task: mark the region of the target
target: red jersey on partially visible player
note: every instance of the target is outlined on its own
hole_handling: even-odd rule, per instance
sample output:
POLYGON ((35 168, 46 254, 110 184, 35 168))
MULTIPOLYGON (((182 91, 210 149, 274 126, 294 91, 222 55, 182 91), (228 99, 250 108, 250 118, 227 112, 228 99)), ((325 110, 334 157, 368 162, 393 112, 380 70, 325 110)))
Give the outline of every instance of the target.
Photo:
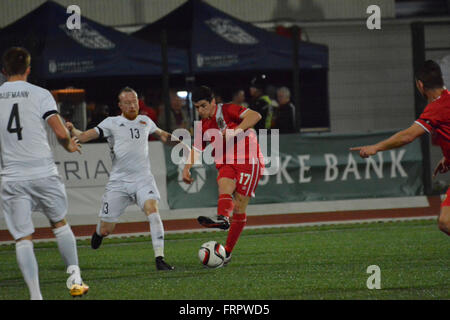
POLYGON ((220 134, 223 144, 222 150, 214 149, 213 154, 219 174, 217 180, 224 177, 236 180, 236 191, 245 196, 254 196, 254 191, 263 172, 264 168, 264 159, 259 146, 256 133, 254 129, 248 129, 244 132, 237 135, 234 139, 234 144, 226 141, 224 134, 227 129, 235 129, 242 121, 242 116, 250 109, 234 104, 217 104, 213 117, 201 120, 202 130, 202 134, 195 134, 194 148, 200 151, 204 150, 208 141, 214 144, 216 139, 220 134))
MULTIPOLYGON (((139 114, 148 116, 148 117, 156 123, 157 123, 158 117, 157 111, 153 108, 145 104, 144 100, 143 99, 139 99, 138 101, 139 107, 139 114)), ((149 135, 148 140, 151 141, 156 141, 159 139, 157 138, 156 138, 151 135, 149 135)))
POLYGON ((158 116, 157 111, 153 108, 145 104, 145 102, 141 99, 138 100, 139 108, 139 113, 147 116, 156 123, 158 118, 158 116))
POLYGON ((450 95, 448 90, 443 90, 440 96, 432 102, 427 105, 423 112, 415 122, 424 128, 427 132, 431 134, 432 139, 432 143, 441 147, 444 157, 450 162, 450 95))

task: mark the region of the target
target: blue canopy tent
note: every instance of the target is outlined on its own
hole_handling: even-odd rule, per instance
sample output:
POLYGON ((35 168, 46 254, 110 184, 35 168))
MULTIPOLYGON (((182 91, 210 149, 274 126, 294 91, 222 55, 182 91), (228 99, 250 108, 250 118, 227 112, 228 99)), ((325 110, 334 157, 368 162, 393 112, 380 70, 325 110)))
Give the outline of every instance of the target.
MULTIPOLYGON (((134 33, 132 36, 159 44, 163 30, 167 35, 167 45, 186 50, 189 56, 189 72, 191 80, 194 75, 197 81, 204 78, 211 82, 211 75, 224 74, 237 74, 235 78, 242 78, 244 72, 249 75, 261 72, 275 72, 284 71, 284 79, 287 72, 292 72, 295 68, 294 77, 300 73, 300 81, 307 74, 311 75, 307 82, 316 81, 316 87, 322 86, 322 92, 315 95, 326 96, 320 104, 323 111, 318 121, 305 121, 302 115, 302 126, 329 126, 328 109, 327 77, 328 65, 328 46, 302 41, 297 41, 298 47, 297 61, 294 60, 294 41, 235 18, 219 10, 200 0, 189 0, 182 5, 157 21, 146 26, 134 33), (327 119, 323 122, 324 114, 327 119)), ((318 113, 302 103, 301 110, 303 115, 318 113)), ((296 87, 294 80, 294 92, 296 87)))
MULTIPOLYGON (((100 24, 81 16, 81 29, 68 30, 66 22, 70 15, 66 12, 66 8, 52 1, 47 1, 33 11, 11 24, 0 30, 0 49, 3 53, 10 46, 22 46, 28 49, 32 55, 32 77, 41 81, 66 78, 82 78, 117 76, 162 75, 162 67, 161 46, 137 39, 114 29, 100 24)), ((174 74, 187 72, 187 63, 186 54, 182 50, 168 48, 168 72, 174 74)))
MULTIPOLYGON (((166 29, 169 46, 190 50, 192 70, 194 74, 211 71, 215 72, 220 71, 287 69, 293 68, 293 61, 292 40, 254 26, 251 24, 237 19, 217 9, 202 1, 188 1, 167 15, 132 34, 138 38, 154 42, 159 42, 161 30, 166 29)), ((299 50, 298 61, 301 69, 328 68, 328 50, 326 46, 303 41, 299 41, 299 50)))
POLYGON ((188 62, 186 53, 182 50, 169 48, 143 41, 106 26, 102 25, 82 16, 80 29, 68 30, 66 23, 71 14, 68 14, 66 8, 52 1, 48 1, 15 22, 0 30, 0 48, 1 52, 12 46, 21 46, 27 48, 32 56, 30 82, 43 86, 49 89, 57 89, 72 86, 86 89, 86 100, 101 104, 108 105, 113 114, 119 112, 116 104, 118 91, 125 86, 130 86, 142 93, 147 93, 154 88, 161 88, 161 75, 164 82, 162 86, 167 86, 169 75, 184 74, 188 71, 188 62), (161 57, 164 51, 166 58, 161 57))

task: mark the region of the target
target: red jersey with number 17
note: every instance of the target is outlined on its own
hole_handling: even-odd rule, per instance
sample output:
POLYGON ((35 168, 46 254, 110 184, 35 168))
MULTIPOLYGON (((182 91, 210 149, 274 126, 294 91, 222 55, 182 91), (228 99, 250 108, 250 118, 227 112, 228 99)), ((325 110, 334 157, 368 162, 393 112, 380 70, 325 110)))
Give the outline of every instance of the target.
POLYGON ((441 147, 443 154, 447 160, 450 160, 450 96, 449 91, 445 89, 437 99, 427 105, 421 115, 415 122, 424 128, 427 132, 431 134, 432 139, 432 143, 441 147))
MULTIPOLYGON (((225 164, 256 164, 256 161, 259 161, 261 167, 264 167, 264 159, 258 143, 256 132, 252 129, 248 129, 234 138, 234 144, 231 148, 229 144, 228 147, 224 137, 220 137, 223 139, 223 146, 222 150, 214 150, 213 155, 215 158, 216 165, 225 164)), ((242 121, 242 116, 250 109, 234 104, 217 104, 216 111, 212 117, 201 121, 203 138, 199 135, 195 134, 194 148, 198 150, 203 151, 208 141, 214 142, 219 133, 221 134, 227 129, 235 129, 242 121)))

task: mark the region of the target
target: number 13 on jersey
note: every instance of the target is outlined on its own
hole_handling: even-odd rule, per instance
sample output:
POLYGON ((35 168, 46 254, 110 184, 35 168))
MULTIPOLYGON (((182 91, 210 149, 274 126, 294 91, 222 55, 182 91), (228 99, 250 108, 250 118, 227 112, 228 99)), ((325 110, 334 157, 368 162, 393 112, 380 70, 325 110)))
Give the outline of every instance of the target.
POLYGON ((139 139, 140 137, 140 133, 139 129, 135 128, 130 128, 131 138, 132 139, 139 139))

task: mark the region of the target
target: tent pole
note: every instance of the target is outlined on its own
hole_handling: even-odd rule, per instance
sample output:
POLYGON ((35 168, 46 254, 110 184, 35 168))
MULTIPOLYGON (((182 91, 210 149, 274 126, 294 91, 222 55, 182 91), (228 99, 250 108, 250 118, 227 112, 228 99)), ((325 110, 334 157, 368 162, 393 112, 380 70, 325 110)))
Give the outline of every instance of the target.
POLYGON ((161 42, 162 64, 162 87, 163 91, 162 94, 164 105, 165 119, 165 123, 160 125, 165 126, 165 130, 170 131, 170 108, 169 85, 169 77, 168 64, 167 41, 167 33, 164 28, 161 32, 161 42))
POLYGON ((293 44, 293 93, 294 93, 293 97, 293 101, 295 108, 295 124, 296 132, 300 132, 300 122, 301 118, 300 109, 300 94, 299 65, 298 59, 299 51, 299 27, 294 25, 291 29, 293 44))
MULTIPOLYGON (((188 73, 185 79, 186 83, 186 89, 188 93, 188 99, 187 99, 189 114, 191 122, 191 128, 194 128, 194 123, 196 119, 196 115, 192 101, 191 96, 192 98, 192 92, 194 88, 195 82, 195 77, 193 73, 192 58, 192 44, 190 43, 187 51, 188 55, 188 73)), ((192 38, 192 29, 191 31, 191 40, 192 38)))
MULTIPOLYGON (((415 75, 418 69, 422 66, 426 59, 425 36, 425 28, 423 22, 414 22, 410 24, 411 28, 413 57, 413 74, 415 75)), ((422 175, 425 195, 432 195, 433 191, 431 173, 432 172, 430 154, 430 139, 427 135, 423 135, 420 139, 422 155, 422 168, 423 172, 422 175)), ((416 89, 415 78, 412 82, 414 92, 415 118, 419 117, 423 111, 426 105, 425 99, 421 95, 416 89)))

